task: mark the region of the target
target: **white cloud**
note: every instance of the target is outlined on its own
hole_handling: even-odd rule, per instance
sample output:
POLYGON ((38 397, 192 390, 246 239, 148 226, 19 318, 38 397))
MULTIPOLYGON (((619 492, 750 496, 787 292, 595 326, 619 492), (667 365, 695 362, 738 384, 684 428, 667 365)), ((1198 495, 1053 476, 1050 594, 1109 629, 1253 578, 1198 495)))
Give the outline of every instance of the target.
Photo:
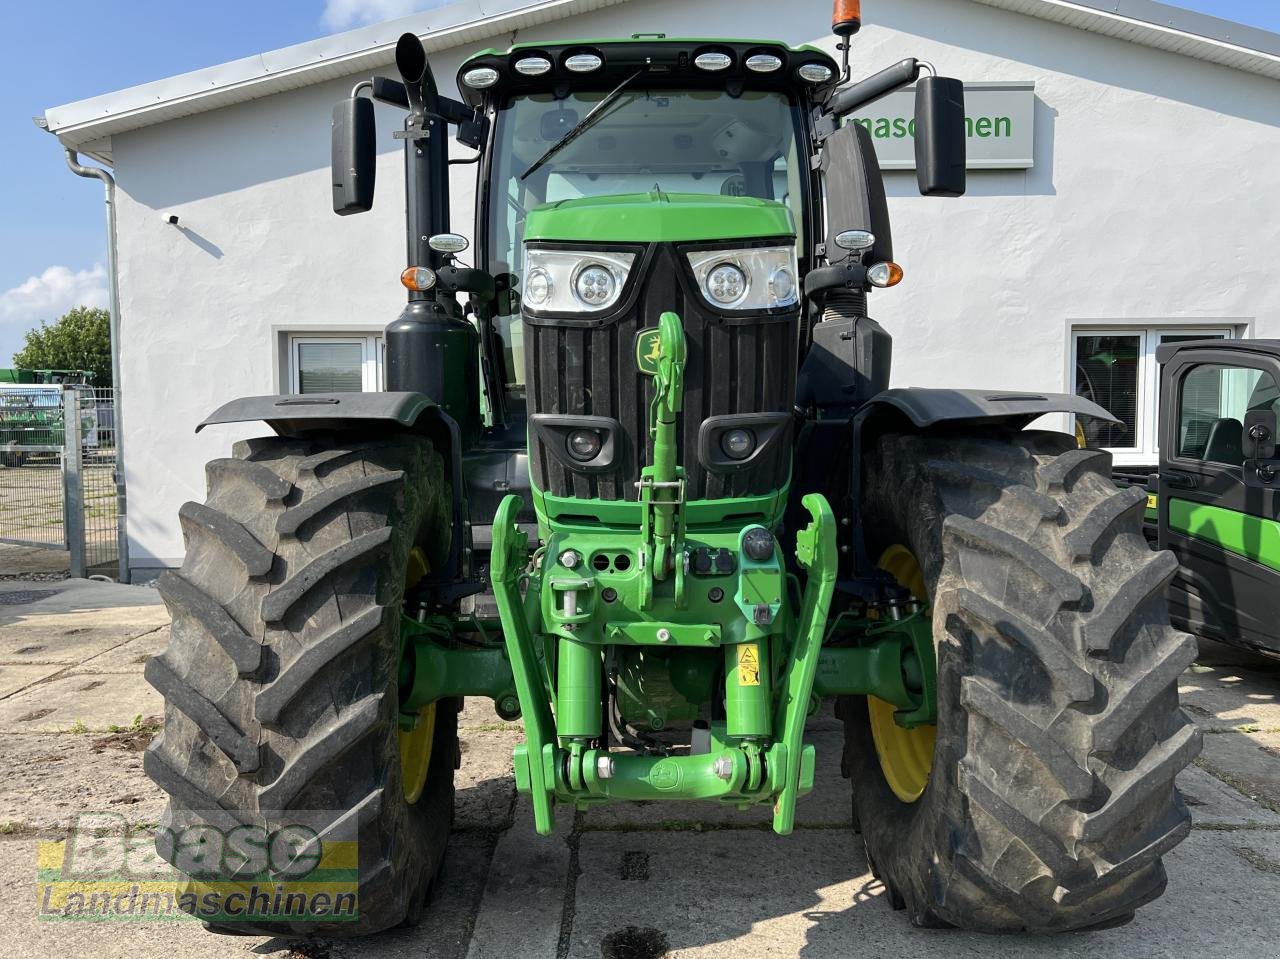
POLYGON ((326 0, 322 21, 325 26, 335 31, 397 18, 449 3, 455 0, 326 0))
POLYGON ((50 266, 40 274, 0 294, 0 325, 15 325, 23 327, 34 327, 42 320, 52 322, 72 308, 78 306, 105 307, 108 301, 106 272, 102 264, 95 264, 91 269, 76 271, 61 265, 50 266))

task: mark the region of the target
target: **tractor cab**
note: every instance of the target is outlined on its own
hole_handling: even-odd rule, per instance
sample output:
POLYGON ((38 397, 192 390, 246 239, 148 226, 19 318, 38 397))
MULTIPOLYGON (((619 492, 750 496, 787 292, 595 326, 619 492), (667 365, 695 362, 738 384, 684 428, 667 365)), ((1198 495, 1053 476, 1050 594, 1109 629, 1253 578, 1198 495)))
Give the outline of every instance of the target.
MULTIPOLYGON (((647 284, 680 289, 682 272, 694 269, 688 261, 639 262, 652 244, 774 243, 774 253, 754 256, 753 273, 717 273, 720 300, 709 299, 707 306, 725 314, 796 311, 799 270, 808 265, 805 241, 813 214, 808 115, 814 96, 836 79, 837 65, 818 49, 791 49, 775 43, 708 43, 704 41, 635 38, 629 41, 553 46, 517 46, 506 52, 484 51, 462 64, 457 81, 467 103, 492 119, 477 234, 482 261, 492 274, 512 274, 514 295, 500 301, 493 322, 503 414, 513 419, 541 409, 527 352, 533 337, 522 330, 521 307, 532 317, 582 324, 625 308, 647 284), (565 255, 564 245, 576 245, 579 258, 565 255)), ((702 277, 684 276, 693 285, 706 286, 702 277)))
MULTIPOLYGON (((810 264, 809 226, 819 214, 813 199, 809 115, 818 94, 836 79, 838 67, 824 52, 769 43, 635 38, 629 41, 514 48, 480 53, 463 64, 457 79, 468 105, 491 120, 477 230, 480 259, 488 272, 510 278, 487 320, 495 420, 527 426, 535 498, 546 514, 603 515, 594 504, 627 503, 638 528, 641 469, 654 460, 648 408, 654 397, 660 316, 674 309, 683 319, 683 400, 675 437, 689 500, 777 496, 788 480, 791 398, 796 378, 802 275, 810 264)), ((762 499, 760 519, 772 518, 762 499)))

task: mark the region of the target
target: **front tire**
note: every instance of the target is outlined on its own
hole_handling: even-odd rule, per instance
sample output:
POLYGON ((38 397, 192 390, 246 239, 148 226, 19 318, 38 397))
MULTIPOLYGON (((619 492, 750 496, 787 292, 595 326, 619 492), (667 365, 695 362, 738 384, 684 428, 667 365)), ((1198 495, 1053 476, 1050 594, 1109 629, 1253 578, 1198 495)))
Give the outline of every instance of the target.
POLYGON ((1177 679, 1197 654, 1194 640, 1169 626, 1163 591, 1177 564, 1169 552, 1152 552, 1142 534, 1144 497, 1111 484, 1109 454, 1079 449, 1067 435, 993 432, 979 437, 896 434, 882 436, 866 461, 864 507, 873 558, 899 543, 917 557, 932 609, 938 676, 938 716, 931 772, 920 799, 906 803, 888 787, 875 747, 865 697, 848 697, 839 704, 846 728, 845 767, 852 778, 855 812, 872 868, 886 886, 889 901, 921 926, 951 925, 987 932, 1060 931, 1118 925, 1162 892, 1167 880, 1160 857, 1188 834, 1190 819, 1173 779, 1199 752, 1200 733, 1178 707, 1177 679))
MULTIPOLYGON (((416 920, 443 855, 452 815, 458 701, 437 703, 426 783, 414 802, 402 786, 398 708, 399 620, 413 553, 438 563, 447 555, 451 530, 450 496, 439 453, 425 438, 397 433, 374 440, 327 434, 305 439, 269 437, 236 444, 232 457, 209 462, 207 502, 185 504, 180 512, 188 552, 180 570, 162 575, 159 588, 172 617, 171 645, 146 665, 146 677, 165 697, 165 726, 144 757, 145 771, 170 797, 163 825, 175 830, 208 825, 224 830, 242 822, 274 830, 295 821, 289 811, 327 811, 333 838, 358 838, 358 920, 340 921, 274 919, 209 923, 218 932, 269 935, 362 935, 416 920)), ((156 846, 163 857, 177 866, 180 852, 161 830, 156 846)))

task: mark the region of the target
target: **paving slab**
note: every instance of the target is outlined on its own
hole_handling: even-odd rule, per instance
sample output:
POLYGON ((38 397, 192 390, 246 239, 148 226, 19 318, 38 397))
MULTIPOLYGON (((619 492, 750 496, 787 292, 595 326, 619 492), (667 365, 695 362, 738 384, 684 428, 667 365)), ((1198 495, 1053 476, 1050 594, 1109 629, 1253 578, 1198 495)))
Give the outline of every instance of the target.
POLYGON ((1280 676, 1234 665, 1210 666, 1196 665, 1184 673, 1179 683, 1180 696, 1183 707, 1199 723, 1207 728, 1233 728, 1241 726, 1253 726, 1280 731, 1280 676))
MULTIPOLYGON (((456 833, 451 835, 444 862, 435 883, 431 900, 418 928, 391 931, 365 939, 324 941, 317 953, 327 955, 332 959, 460 959, 466 956, 484 891, 489 862, 492 856, 495 837, 456 833)), ((511 957, 536 954, 516 952, 506 954, 511 957)), ((300 955, 290 959, 305 959, 300 955)))
POLYGON ((23 689, 33 685, 64 670, 65 666, 57 664, 18 664, 0 663, 0 701, 23 689))
POLYGON ((0 823, 14 823, 48 834, 64 832, 77 812, 107 812, 120 815, 132 824, 155 824, 164 807, 164 794, 145 775, 142 768, 142 752, 153 734, 149 731, 125 734, 7 734, 0 756, 0 823))
POLYGON ((147 717, 163 715, 163 698, 139 676, 131 674, 66 674, 14 694, 0 701, 0 733, 66 732, 83 726, 91 730, 106 731, 111 725, 128 727, 137 716, 147 717))
POLYGON ((755 832, 727 831, 700 834, 584 833, 579 846, 575 917, 567 954, 575 959, 599 959, 604 939, 629 927, 657 930, 675 958, 789 956, 823 959, 869 956, 1024 957, 1251 957, 1275 955, 1275 901, 1280 892, 1280 877, 1258 867, 1280 855, 1280 833, 1231 834, 1196 832, 1166 859, 1171 882, 1164 898, 1144 908, 1134 922, 1120 929, 1055 937, 1003 936, 996 938, 953 930, 918 930, 885 903, 882 886, 871 877, 857 839, 848 831, 800 830, 786 838, 755 832))
POLYGON ((574 817, 566 810, 559 811, 556 828, 550 836, 538 836, 534 830, 532 808, 524 797, 518 802, 513 826, 498 839, 480 908, 476 919, 467 959, 510 959, 515 956, 552 957, 557 956, 566 891, 570 878, 573 850, 570 844, 574 817))
POLYGON ((140 634, 157 630, 157 625, 99 625, 93 621, 98 614, 80 614, 38 617, 0 627, 0 664, 58 664, 64 666, 75 665, 129 642, 140 634))
POLYGON ((36 839, 0 840, 0 896, 0 946, 6 959, 47 959, 52 956, 103 959, 164 959, 180 955, 184 959, 224 959, 235 956, 254 957, 287 956, 296 943, 287 940, 210 935, 196 920, 139 920, 103 922, 37 919, 36 887, 37 843, 36 839))
POLYGON ((1179 773, 1177 784, 1191 813, 1194 828, 1221 829, 1260 828, 1280 829, 1280 815, 1246 796, 1198 766, 1191 766, 1179 773))
POLYGON ((169 643, 170 631, 167 626, 157 627, 135 638, 108 649, 76 665, 73 670, 77 673, 105 673, 116 672, 141 674, 147 660, 162 653, 169 643))
POLYGON ((138 586, 84 579, 68 579, 57 582, 25 583, 0 583, 0 593, 10 590, 29 589, 54 589, 54 595, 40 600, 32 605, 35 612, 43 613, 109 609, 135 609, 143 607, 164 608, 158 590, 149 586, 138 586))
MULTIPOLYGON (((1275 810, 1280 812, 1280 754, 1274 751, 1278 747, 1251 735, 1234 732, 1205 735, 1203 750, 1197 763, 1247 796, 1275 810)), ((1266 738, 1274 742, 1279 738, 1273 735, 1266 738)))

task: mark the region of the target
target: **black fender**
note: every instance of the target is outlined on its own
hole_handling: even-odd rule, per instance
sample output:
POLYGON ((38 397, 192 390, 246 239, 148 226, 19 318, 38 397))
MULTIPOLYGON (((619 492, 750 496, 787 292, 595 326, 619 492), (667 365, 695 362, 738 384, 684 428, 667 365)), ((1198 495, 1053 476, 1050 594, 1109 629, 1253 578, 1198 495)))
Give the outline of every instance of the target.
POLYGON ((445 466, 451 482, 453 527, 448 570, 438 571, 440 580, 455 581, 461 574, 465 508, 461 435, 458 423, 426 395, 415 392, 348 392, 242 397, 223 404, 196 427, 196 433, 211 425, 262 421, 283 437, 310 431, 330 430, 366 433, 381 428, 402 429, 428 436, 446 461, 445 466))
POLYGON ((389 425, 394 424, 411 429, 425 427, 439 421, 439 417, 448 418, 429 397, 417 392, 351 392, 347 393, 251 396, 236 399, 222 405, 196 427, 197 434, 208 425, 260 421, 265 422, 281 435, 290 435, 309 430, 350 428, 360 421, 389 425))
POLYGON ((1004 426, 1018 431, 1046 413, 1061 412, 1119 422, 1111 413, 1091 401, 1073 394, 937 388, 895 388, 882 391, 862 406, 852 419, 852 441, 855 452, 849 481, 850 497, 847 514, 841 518, 844 551, 852 554, 852 576, 854 580, 876 576, 874 566, 868 554, 863 531, 862 500, 862 460, 866 445, 885 429, 901 429, 905 418, 915 429, 923 431, 940 426, 967 424, 977 427, 1004 426))
POLYGON ((971 422, 976 425, 1003 424, 1020 429, 1046 413, 1063 412, 1102 419, 1114 423, 1121 422, 1105 409, 1089 400, 1073 394, 959 389, 917 388, 896 388, 882 391, 866 403, 855 416, 855 431, 861 423, 893 411, 907 417, 916 428, 924 429, 945 423, 971 422))

